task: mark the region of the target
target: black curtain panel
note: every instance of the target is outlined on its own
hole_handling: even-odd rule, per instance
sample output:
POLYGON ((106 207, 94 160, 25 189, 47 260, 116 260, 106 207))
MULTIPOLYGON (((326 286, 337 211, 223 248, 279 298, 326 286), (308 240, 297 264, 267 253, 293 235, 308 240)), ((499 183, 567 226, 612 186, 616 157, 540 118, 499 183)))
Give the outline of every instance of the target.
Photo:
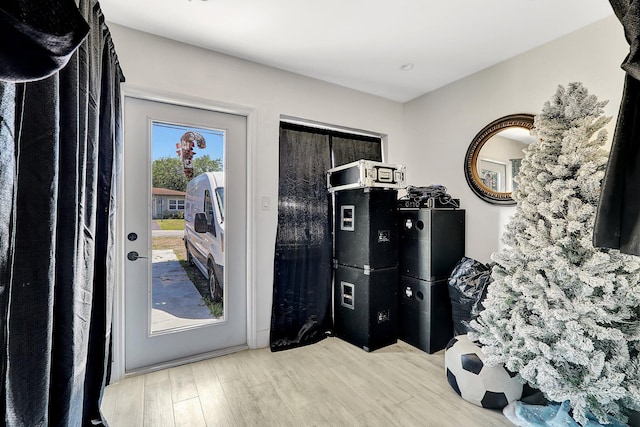
POLYGON ((630 46, 630 50, 621 67, 626 71, 624 87, 620 108, 599 203, 594 230, 593 240, 594 246, 618 249, 624 253, 640 255, 640 84, 640 2, 628 0, 609 0, 616 15, 622 23, 626 39, 630 46))
POLYGON ((325 332, 331 329, 330 305, 331 297, 331 244, 329 196, 326 187, 326 172, 331 166, 331 155, 328 135, 308 132, 282 124, 280 131, 279 189, 278 204, 278 223, 275 254, 272 320, 270 339, 272 350, 282 350, 316 342, 324 338, 325 332))
POLYGON ((331 304, 332 262, 332 217, 330 196, 327 190, 327 170, 335 166, 362 159, 381 160, 381 139, 313 128, 287 123, 280 123, 278 223, 274 265, 274 285, 270 339, 272 352, 314 343, 326 337, 332 329, 331 304))
POLYGON ((38 80, 47 77, 60 69, 65 65, 89 31, 89 26, 78 9, 74 0, 48 0, 44 1, 24 0, 3 0, 0 9, 0 80, 18 82, 38 80))
POLYGON ((380 138, 376 138, 359 135, 351 135, 339 133, 333 133, 331 136, 331 142, 333 157, 333 167, 334 167, 364 159, 376 161, 382 161, 381 142, 380 138))
MULTIPOLYGON (((110 356, 112 298, 114 284, 117 183, 121 160, 121 128, 120 83, 124 80, 104 18, 96 0, 83 0, 77 8, 90 32, 61 69, 43 79, 21 83, 0 81, 0 201, 0 339, 5 350, 0 358, 0 401, 6 426, 48 425, 65 426, 97 425, 102 422, 98 406, 107 381, 110 356)), ((43 71, 39 64, 31 74, 26 63, 14 68, 31 77, 43 71)), ((0 52, 4 60, 21 61, 26 58, 7 56, 3 48, 0 52)), ((34 8, 42 8, 40 2, 20 1, 34 8)), ((59 7, 69 6, 69 2, 60 2, 59 7)), ((60 17, 73 15, 61 12, 60 17)))

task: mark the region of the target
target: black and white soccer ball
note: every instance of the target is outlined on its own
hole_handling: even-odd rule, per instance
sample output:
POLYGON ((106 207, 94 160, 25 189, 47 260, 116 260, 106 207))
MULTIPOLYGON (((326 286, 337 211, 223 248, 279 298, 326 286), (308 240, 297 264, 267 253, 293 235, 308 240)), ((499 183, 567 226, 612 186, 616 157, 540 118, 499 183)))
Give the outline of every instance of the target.
POLYGON ((485 357, 480 348, 470 340, 466 334, 457 336, 450 340, 445 349, 445 369, 448 382, 457 394, 467 401, 483 408, 496 409, 502 409, 510 403, 521 398, 523 390, 523 386, 514 373, 509 372, 501 365, 489 367, 484 364, 485 357))

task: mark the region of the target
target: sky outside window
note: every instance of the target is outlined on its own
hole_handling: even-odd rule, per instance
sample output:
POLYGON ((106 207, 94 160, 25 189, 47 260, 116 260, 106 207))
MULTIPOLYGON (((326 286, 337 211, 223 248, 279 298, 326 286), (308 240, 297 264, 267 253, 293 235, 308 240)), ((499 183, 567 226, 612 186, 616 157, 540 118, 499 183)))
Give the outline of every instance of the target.
POLYGON ((206 147, 202 149, 195 146, 193 150, 195 154, 194 159, 200 158, 207 154, 213 160, 218 159, 223 160, 224 132, 219 130, 206 129, 202 128, 158 122, 152 122, 152 160, 156 160, 165 157, 178 158, 176 151, 176 143, 179 143, 182 136, 186 131, 193 131, 198 133, 203 136, 206 142, 206 147))

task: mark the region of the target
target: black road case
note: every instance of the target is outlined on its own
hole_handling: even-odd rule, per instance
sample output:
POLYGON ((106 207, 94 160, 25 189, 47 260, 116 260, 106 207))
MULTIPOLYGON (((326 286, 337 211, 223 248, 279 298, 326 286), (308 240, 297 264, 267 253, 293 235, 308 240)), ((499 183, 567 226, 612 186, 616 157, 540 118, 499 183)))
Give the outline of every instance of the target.
POLYGON ((336 336, 361 348, 368 352, 397 342, 398 315, 397 306, 398 272, 397 267, 368 271, 361 269, 338 264, 335 269, 334 282, 334 332, 336 336))
POLYGON ((398 338, 430 354, 443 349, 453 336, 453 327, 447 280, 431 281, 426 281, 406 276, 400 276, 399 297, 399 329, 398 338))
POLYGON ((339 191, 335 193, 335 250, 334 257, 339 264, 348 265, 362 269, 366 266, 372 269, 392 267, 398 267, 398 235, 396 201, 397 197, 397 190, 374 188, 365 188, 339 191))
POLYGON ((333 168, 327 171, 327 187, 330 192, 356 188, 373 187, 392 188, 397 189, 405 187, 405 165, 392 164, 363 159, 333 168))
POLYGON ((422 209, 398 210, 399 236, 399 262, 400 274, 430 281, 448 278, 456 264, 465 255, 465 209, 422 209))

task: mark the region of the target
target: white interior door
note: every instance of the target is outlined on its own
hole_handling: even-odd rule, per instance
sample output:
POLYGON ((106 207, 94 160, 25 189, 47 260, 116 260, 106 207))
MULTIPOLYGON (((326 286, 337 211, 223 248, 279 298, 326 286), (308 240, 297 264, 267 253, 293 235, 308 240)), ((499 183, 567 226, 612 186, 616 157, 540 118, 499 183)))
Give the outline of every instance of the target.
MULTIPOLYGON (((245 348, 247 340, 246 283, 247 155, 246 117, 131 97, 125 97, 124 110, 124 174, 125 269, 124 301, 125 324, 125 373, 213 352, 245 348), (184 129, 200 129, 222 139, 221 159, 224 171, 224 265, 223 278, 224 288, 222 312, 208 315, 206 301, 201 299, 194 304, 185 302, 189 298, 200 298, 196 286, 184 278, 187 267, 181 266, 171 249, 152 249, 157 234, 150 229, 158 223, 158 215, 170 214, 184 206, 175 192, 166 197, 152 192, 152 164, 156 141, 152 141, 157 126, 184 129), (181 291, 172 292, 174 286, 181 291)), ((172 156, 177 157, 175 145, 179 140, 170 140, 172 156)), ((180 231, 174 231, 174 244, 182 239, 180 231)), ((161 224, 170 222, 162 218, 161 224)))

